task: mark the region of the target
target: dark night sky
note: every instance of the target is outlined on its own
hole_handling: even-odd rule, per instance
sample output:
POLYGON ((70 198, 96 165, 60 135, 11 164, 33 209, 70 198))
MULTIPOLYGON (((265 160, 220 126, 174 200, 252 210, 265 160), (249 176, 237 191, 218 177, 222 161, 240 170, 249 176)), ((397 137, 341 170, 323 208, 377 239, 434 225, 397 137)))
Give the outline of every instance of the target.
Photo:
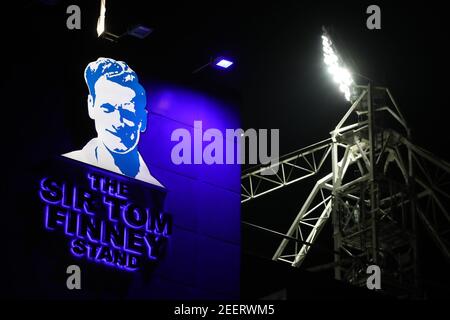
MULTIPOLYGON (((450 160, 446 96, 448 92, 446 77, 449 71, 447 55, 448 27, 442 2, 422 4, 411 2, 376 1, 382 12, 382 30, 371 31, 366 28, 366 7, 374 2, 358 1, 249 1, 206 2, 128 1, 108 0, 108 28, 118 35, 134 24, 143 23, 156 30, 145 40, 125 38, 116 44, 96 38, 95 30, 99 1, 80 1, 38 0, 17 2, 17 11, 10 11, 10 17, 21 17, 21 23, 3 19, 3 32, 11 45, 1 48, 6 54, 3 63, 9 77, 2 77, 2 86, 7 94, 6 105, 11 106, 3 116, 9 119, 20 119, 20 129, 7 145, 15 154, 14 168, 15 178, 27 179, 27 170, 20 172, 19 168, 31 168, 50 155, 61 153, 69 143, 76 147, 92 135, 93 128, 87 126, 84 112, 70 111, 84 104, 85 85, 81 75, 86 64, 99 56, 108 55, 125 60, 137 70, 148 69, 154 80, 184 84, 217 94, 234 102, 241 113, 243 128, 280 128, 280 154, 290 152, 326 138, 349 107, 323 69, 320 37, 322 24, 333 30, 345 55, 351 59, 353 68, 380 84, 390 88, 412 129, 414 141, 446 160, 450 160), (192 71, 208 61, 211 56, 228 55, 236 59, 235 67, 226 72, 208 69, 192 76, 192 71), (67 4, 80 4, 82 12, 82 30, 69 31, 65 26, 67 4), (61 138, 51 144, 53 132, 60 132, 61 138), (68 127, 59 122, 60 117, 64 117, 68 127), (45 114, 35 106, 48 108, 45 114), (48 130, 42 130, 43 122, 48 130)), ((276 194, 271 206, 264 213, 263 223, 274 223, 274 228, 286 229, 285 222, 274 221, 273 216, 296 211, 299 205, 298 189, 291 187, 284 192, 276 194)), ((243 216, 250 211, 252 217, 264 204, 243 209, 243 216)))

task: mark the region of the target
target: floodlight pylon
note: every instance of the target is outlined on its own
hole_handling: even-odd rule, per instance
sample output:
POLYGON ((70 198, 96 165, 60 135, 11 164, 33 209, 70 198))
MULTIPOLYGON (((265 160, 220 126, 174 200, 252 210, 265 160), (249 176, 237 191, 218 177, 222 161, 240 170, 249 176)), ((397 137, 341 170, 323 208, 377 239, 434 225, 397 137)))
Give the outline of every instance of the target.
POLYGON ((361 86, 354 85, 357 95, 352 105, 331 133, 330 138, 285 156, 268 166, 264 166, 244 173, 241 178, 242 204, 291 184, 316 176, 316 182, 272 257, 276 261, 286 262, 295 267, 301 267, 317 240, 326 223, 330 220, 333 226, 334 256, 333 262, 315 269, 333 268, 336 279, 342 280, 365 287, 367 278, 366 268, 370 265, 380 266, 382 273, 382 289, 399 296, 417 296, 420 286, 419 278, 417 225, 421 222, 448 262, 450 262, 450 216, 448 211, 450 196, 450 164, 412 143, 410 130, 389 89, 368 84, 361 86), (267 171, 272 171, 274 175, 267 175, 267 171))

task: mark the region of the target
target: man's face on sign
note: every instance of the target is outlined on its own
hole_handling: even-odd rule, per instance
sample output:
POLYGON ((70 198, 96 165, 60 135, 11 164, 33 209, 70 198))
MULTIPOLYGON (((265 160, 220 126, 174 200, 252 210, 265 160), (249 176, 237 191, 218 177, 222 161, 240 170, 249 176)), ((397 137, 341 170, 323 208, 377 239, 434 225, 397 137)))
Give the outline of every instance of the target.
POLYGON ((88 103, 89 114, 91 118, 95 120, 95 125, 98 137, 108 149, 112 152, 123 154, 133 150, 137 145, 140 136, 140 132, 145 130, 146 119, 142 118, 146 115, 145 106, 138 106, 135 101, 136 95, 135 91, 130 88, 111 81, 102 76, 95 84, 95 99, 89 94, 88 103))

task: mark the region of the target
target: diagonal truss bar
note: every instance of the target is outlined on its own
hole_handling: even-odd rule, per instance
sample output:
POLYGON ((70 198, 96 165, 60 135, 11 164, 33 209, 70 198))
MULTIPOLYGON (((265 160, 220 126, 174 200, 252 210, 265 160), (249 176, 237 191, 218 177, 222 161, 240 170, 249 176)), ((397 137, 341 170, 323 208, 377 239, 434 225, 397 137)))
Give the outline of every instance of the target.
POLYGON ((325 162, 329 157, 331 149, 331 140, 327 139, 318 143, 290 154, 284 157, 269 167, 261 167, 250 171, 244 174, 241 178, 241 203, 248 201, 283 187, 307 178, 316 174, 321 170, 325 162), (277 167, 277 174, 267 175, 267 171, 277 167))

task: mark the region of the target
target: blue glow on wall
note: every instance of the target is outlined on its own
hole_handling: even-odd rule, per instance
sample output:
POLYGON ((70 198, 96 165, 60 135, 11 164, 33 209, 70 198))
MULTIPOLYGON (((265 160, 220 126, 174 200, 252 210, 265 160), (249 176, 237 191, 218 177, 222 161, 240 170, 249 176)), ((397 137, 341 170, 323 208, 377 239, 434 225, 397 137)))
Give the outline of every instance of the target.
POLYGON ((140 150, 155 178, 162 182, 167 190, 164 210, 173 216, 173 231, 164 259, 160 260, 151 284, 143 285, 136 279, 132 295, 136 297, 181 299, 192 298, 212 299, 219 298, 235 298, 239 296, 240 254, 240 177, 241 171, 239 165, 173 164, 171 160, 171 151, 176 142, 170 141, 171 133, 178 128, 185 128, 194 136, 194 121, 201 120, 204 129, 217 128, 225 135, 226 128, 241 128, 239 117, 232 105, 198 91, 190 90, 179 86, 155 84, 142 82, 147 94, 149 114, 147 132, 141 136, 140 150), (162 290, 157 293, 147 289, 156 287, 162 290), (173 291, 168 291, 166 287, 172 287, 173 291))

